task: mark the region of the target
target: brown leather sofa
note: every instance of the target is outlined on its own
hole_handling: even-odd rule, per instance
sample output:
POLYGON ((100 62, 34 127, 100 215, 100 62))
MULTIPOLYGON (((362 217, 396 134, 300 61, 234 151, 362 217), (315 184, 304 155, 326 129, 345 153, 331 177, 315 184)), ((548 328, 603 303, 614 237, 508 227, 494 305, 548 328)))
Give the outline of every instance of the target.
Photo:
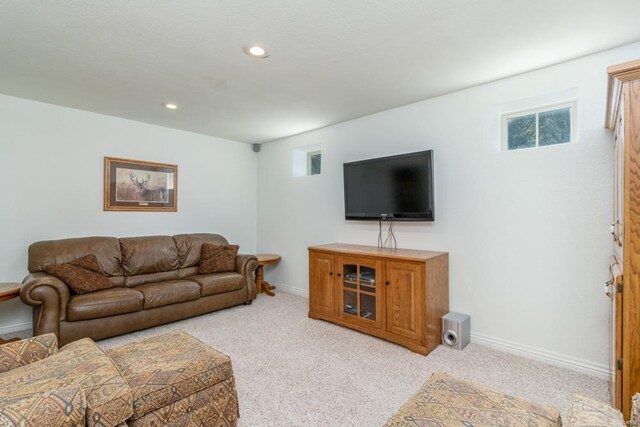
POLYGON ((229 244, 221 235, 204 233, 169 236, 152 236, 123 238, 107 237, 89 237, 37 242, 29 246, 28 267, 30 274, 24 279, 20 295, 23 302, 33 306, 33 334, 55 333, 61 345, 86 337, 97 340, 187 318, 244 303, 249 305, 257 295, 253 273, 259 263, 254 255, 238 255, 234 272, 197 275, 202 243, 229 244), (105 274, 117 287, 84 294, 74 294, 64 282, 44 272, 44 266, 72 261, 89 253, 96 256, 105 274))

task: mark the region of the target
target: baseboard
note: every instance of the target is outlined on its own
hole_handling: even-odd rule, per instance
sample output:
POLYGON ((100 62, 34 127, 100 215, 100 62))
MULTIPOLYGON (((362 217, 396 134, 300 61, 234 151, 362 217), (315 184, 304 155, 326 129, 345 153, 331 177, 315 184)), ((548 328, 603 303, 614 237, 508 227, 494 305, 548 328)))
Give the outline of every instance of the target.
MULTIPOLYGON (((471 333, 471 340, 472 342, 499 350, 504 352, 521 356, 579 372, 602 379, 608 380, 610 372, 608 366, 591 362, 565 355, 529 346, 477 333, 471 333)), ((278 283, 276 291, 280 291, 307 298, 309 297, 308 288, 303 289, 278 283)))
POLYGON ((26 322, 17 323, 3 326, 0 326, 0 336, 2 336, 16 332, 25 330, 30 329, 32 328, 32 324, 31 320, 26 322))
POLYGON ((602 379, 608 380, 610 371, 608 365, 602 365, 565 355, 529 346, 500 339, 477 333, 471 333, 471 341, 475 343, 513 354, 544 362, 556 366, 569 369, 602 379))
POLYGON ((277 286, 276 292, 281 290, 281 291, 295 295, 307 298, 309 297, 309 292, 308 288, 304 288, 302 289, 298 287, 295 287, 278 283, 277 286))

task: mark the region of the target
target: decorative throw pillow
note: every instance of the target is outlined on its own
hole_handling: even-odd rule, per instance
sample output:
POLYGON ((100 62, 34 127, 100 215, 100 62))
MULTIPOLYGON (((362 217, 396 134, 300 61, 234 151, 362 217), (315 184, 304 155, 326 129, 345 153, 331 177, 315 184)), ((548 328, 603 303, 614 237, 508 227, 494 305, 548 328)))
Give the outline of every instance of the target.
POLYGON ((78 267, 92 271, 103 275, 103 271, 101 266, 98 261, 95 255, 89 253, 88 255, 78 258, 75 260, 68 263, 78 267))
POLYGON ((235 270, 235 260, 239 249, 239 245, 219 245, 207 243, 203 243, 201 250, 200 264, 198 268, 198 274, 206 274, 222 272, 229 272, 235 270))
POLYGON ((44 267, 44 271, 62 280, 78 294, 82 294, 104 289, 115 287, 115 285, 103 275, 101 267, 95 255, 90 254, 70 262, 61 264, 52 264, 44 267))
POLYGON ((572 398, 571 405, 565 421, 563 416, 563 425, 570 427, 582 427, 605 426, 615 427, 616 426, 622 427, 626 426, 622 414, 616 409, 607 404, 579 394, 574 394, 572 398))

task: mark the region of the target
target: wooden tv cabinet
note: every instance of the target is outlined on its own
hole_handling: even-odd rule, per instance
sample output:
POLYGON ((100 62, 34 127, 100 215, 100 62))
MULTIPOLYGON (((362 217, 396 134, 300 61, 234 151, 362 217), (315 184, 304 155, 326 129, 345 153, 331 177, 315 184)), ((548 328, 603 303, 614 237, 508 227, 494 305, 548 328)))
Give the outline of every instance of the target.
POLYGON ((327 321, 387 340, 404 346, 415 352, 425 355, 432 351, 441 343, 442 327, 441 317, 449 312, 448 271, 448 253, 405 249, 392 249, 346 244, 329 244, 309 247, 309 317, 327 321))

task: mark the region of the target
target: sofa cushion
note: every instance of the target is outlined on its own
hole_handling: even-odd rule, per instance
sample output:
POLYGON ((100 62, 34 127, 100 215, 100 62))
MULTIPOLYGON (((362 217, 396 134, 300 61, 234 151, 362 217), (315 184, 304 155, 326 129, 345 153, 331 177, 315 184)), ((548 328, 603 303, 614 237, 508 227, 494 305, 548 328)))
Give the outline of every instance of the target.
POLYGON ((93 253, 67 263, 57 264, 51 264, 44 267, 45 272, 54 276, 63 281, 78 294, 93 292, 99 290, 111 288, 117 286, 102 274, 101 266, 93 253))
POLYGON ((187 279, 198 283, 202 289, 202 296, 213 295, 240 289, 244 286, 244 279, 241 274, 233 272, 228 272, 224 273, 219 273, 191 276, 187 279))
POLYGON ((121 266, 121 257, 120 244, 118 239, 113 237, 86 237, 82 238, 77 238, 35 242, 29 246, 28 266, 30 274, 44 270, 44 266, 52 264, 66 263, 88 254, 95 255, 102 268, 103 273, 108 276, 121 276, 123 273, 121 266))
POLYGON ((227 245, 228 241, 221 235, 209 233, 193 233, 189 234, 174 235, 173 239, 176 245, 177 250, 180 263, 180 268, 186 268, 199 265, 201 256, 201 248, 204 243, 208 243, 218 245, 227 245))
POLYGON ((178 269, 178 253, 173 239, 169 236, 148 236, 144 237, 120 238, 120 246, 122 254, 122 265, 126 275, 131 276, 140 274, 153 273, 178 269))
POLYGON ((597 426, 622 427, 626 426, 621 412, 610 405, 576 393, 572 398, 571 405, 566 417, 563 420, 563 426, 570 427, 590 427, 597 426))
POLYGON ((17 341, 6 343, 0 346, 0 373, 8 371, 15 368, 33 363, 46 358, 58 352, 58 343, 56 335, 52 333, 48 333, 34 337, 17 341))
POLYGON ((36 363, 21 367, 2 374, 3 385, 0 389, 0 401, 33 395, 39 393, 46 393, 58 388, 80 387, 86 399, 86 424, 91 427, 116 426, 128 419, 132 413, 132 397, 131 390, 110 358, 90 339, 86 338, 74 342, 60 349, 58 353, 36 363))
POLYGON ((452 377, 443 373, 436 373, 424 384, 420 390, 405 403, 399 411, 386 422, 385 427, 441 426, 466 425, 477 427, 491 427, 500 426, 523 427, 533 426, 542 427, 561 426, 560 413, 557 409, 530 402, 526 400, 510 396, 470 382, 452 377))
POLYGON ((133 420, 137 419, 149 413, 233 377, 231 359, 182 331, 176 331, 166 334, 152 337, 131 343, 114 349, 108 350, 108 354, 118 367, 132 390, 133 396, 133 420))
POLYGON ((144 308, 144 297, 142 293, 136 289, 122 288, 113 288, 80 295, 75 295, 71 297, 67 306, 67 320, 72 321, 85 320, 106 317, 121 314, 139 311, 144 308))
POLYGON ((170 281, 144 284, 133 288, 139 291, 144 295, 144 309, 148 309, 194 300, 200 298, 201 292, 200 286, 196 282, 187 280, 172 280, 170 281))
POLYGON ((217 245, 206 243, 202 245, 200 264, 198 270, 198 274, 206 274, 224 272, 230 272, 235 270, 235 260, 239 249, 239 245, 217 245))
POLYGON ((184 278, 192 276, 197 275, 198 266, 190 266, 192 267, 182 268, 178 269, 179 278, 184 278))
POLYGON ((143 274, 132 276, 125 276, 125 282, 127 287, 132 287, 142 285, 148 283, 159 282, 173 280, 180 278, 179 274, 179 270, 173 270, 169 271, 159 272, 143 274))
POLYGON ((50 391, 33 393, 0 401, 0 426, 49 426, 53 427, 74 426, 85 426, 86 400, 83 390, 77 386, 63 388, 54 388, 50 391))

